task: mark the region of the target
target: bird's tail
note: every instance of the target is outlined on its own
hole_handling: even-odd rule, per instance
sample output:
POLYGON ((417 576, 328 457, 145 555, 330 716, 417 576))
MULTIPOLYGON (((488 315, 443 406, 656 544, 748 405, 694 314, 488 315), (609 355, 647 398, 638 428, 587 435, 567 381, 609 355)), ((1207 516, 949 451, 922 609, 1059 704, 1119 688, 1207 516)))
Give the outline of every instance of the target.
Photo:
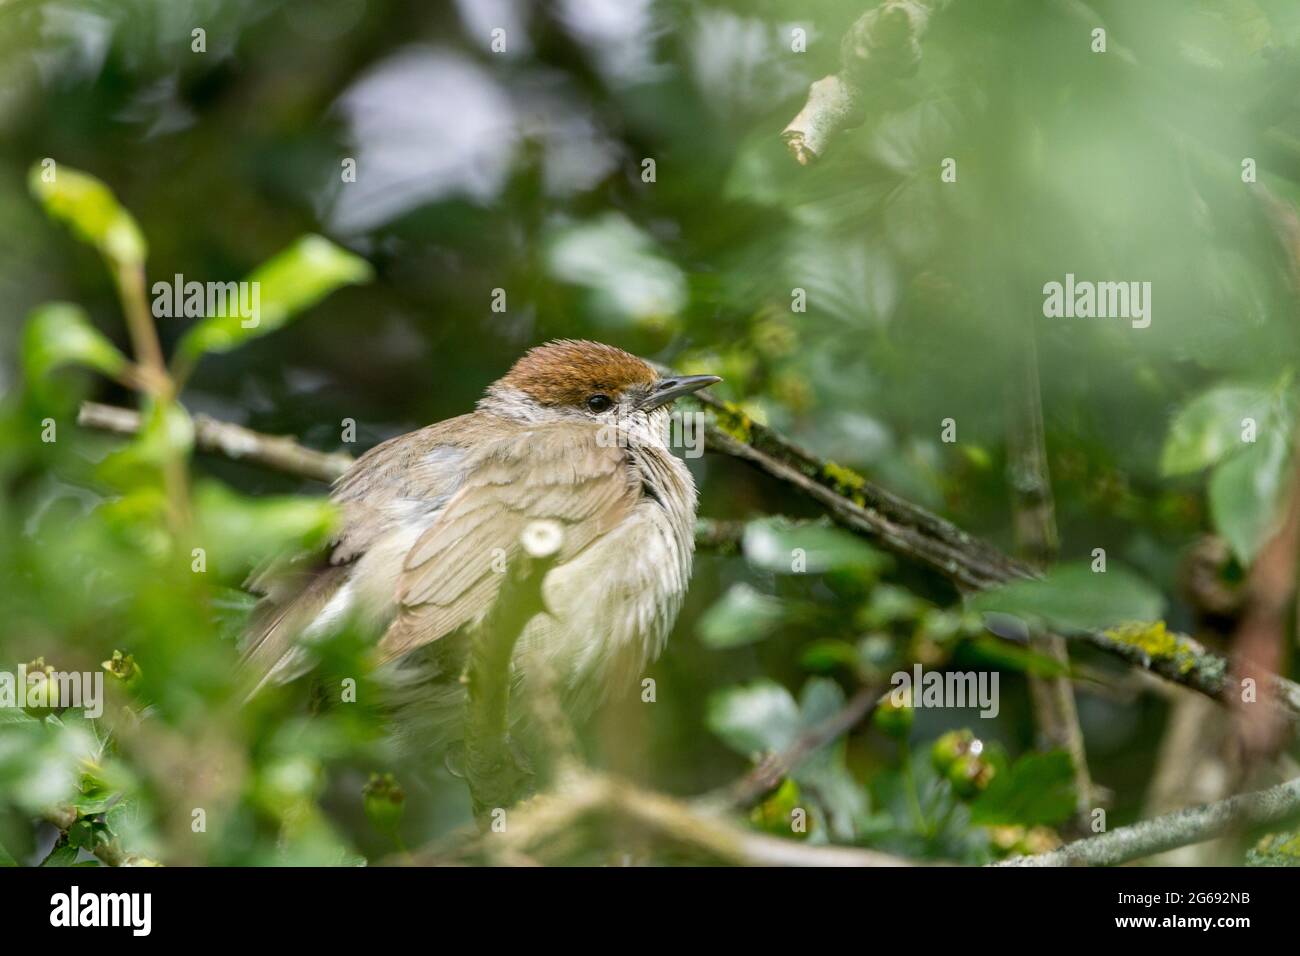
POLYGON ((323 562, 305 565, 298 561, 281 561, 255 572, 246 584, 249 589, 263 594, 252 615, 248 629, 241 642, 241 677, 249 698, 268 683, 284 683, 304 673, 310 667, 310 659, 300 640, 306 637, 324 609, 346 584, 351 573, 351 565, 332 566, 323 562))

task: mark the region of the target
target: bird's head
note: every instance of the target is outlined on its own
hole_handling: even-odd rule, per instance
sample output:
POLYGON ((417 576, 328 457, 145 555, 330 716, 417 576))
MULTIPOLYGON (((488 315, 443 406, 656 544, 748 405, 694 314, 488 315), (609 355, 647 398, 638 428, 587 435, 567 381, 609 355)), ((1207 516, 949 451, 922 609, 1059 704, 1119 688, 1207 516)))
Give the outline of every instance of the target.
POLYGON ((585 421, 600 425, 614 425, 660 433, 667 422, 668 407, 675 399, 722 380, 717 375, 660 376, 649 363, 620 349, 592 341, 578 340, 556 340, 530 350, 514 364, 506 375, 490 386, 479 407, 502 416, 528 422, 585 421))

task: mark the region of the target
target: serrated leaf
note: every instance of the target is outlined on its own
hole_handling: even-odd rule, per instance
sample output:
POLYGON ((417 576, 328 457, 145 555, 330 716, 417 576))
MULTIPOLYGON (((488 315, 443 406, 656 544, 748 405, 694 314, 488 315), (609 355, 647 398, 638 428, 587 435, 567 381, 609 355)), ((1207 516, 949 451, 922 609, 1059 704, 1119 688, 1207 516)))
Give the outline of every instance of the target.
POLYGON ((129 364, 128 360, 107 337, 94 328, 84 310, 72 304, 57 302, 41 306, 31 313, 24 328, 22 351, 24 369, 29 382, 38 383, 59 367, 74 364, 94 369, 112 377, 119 376, 129 364))
POLYGON ((1249 448, 1241 439, 1244 419, 1253 418, 1261 431, 1275 408, 1276 395, 1267 389, 1251 386, 1220 386, 1200 395, 1178 411, 1171 424, 1161 455, 1161 472, 1167 476, 1193 473, 1216 463, 1231 453, 1249 448))
POLYGON ((859 569, 877 573, 887 565, 888 559, 859 538, 844 530, 820 524, 793 525, 778 518, 767 518, 747 523, 743 537, 743 551, 748 561, 756 567, 784 574, 808 572, 813 573, 844 569, 859 569))
POLYGON ((794 740, 801 727, 800 709, 791 694, 780 684, 763 679, 746 686, 735 687, 715 692, 709 699, 706 722, 710 729, 732 749, 746 756, 784 748, 794 740))
POLYGON ((1161 593, 1137 575, 1112 563, 1105 572, 1093 572, 1087 561, 1057 566, 1042 579, 1016 581, 982 593, 972 598, 971 607, 982 612, 1009 614, 1027 621, 1036 621, 1060 627, 1095 630, 1126 621, 1158 619, 1166 603, 1161 593))
POLYGON ((259 267, 245 279, 256 296, 256 315, 241 316, 237 297, 226 297, 226 306, 221 314, 207 316, 187 332, 178 346, 179 352, 192 358, 211 352, 226 352, 252 339, 277 330, 294 317, 342 286, 367 282, 373 277, 373 269, 367 261, 318 235, 307 235, 259 267))
POLYGON ((736 647, 755 642, 765 637, 777 626, 784 616, 784 607, 779 599, 762 593, 747 584, 737 584, 732 587, 702 615, 697 625, 700 638, 705 645, 717 649, 736 647))
POLYGON ((1208 490, 1210 509, 1215 526, 1227 541, 1240 562, 1249 565, 1272 531, 1276 530, 1283 500, 1290 460, 1290 444, 1287 436, 1271 429, 1246 451, 1218 465, 1212 474, 1208 490))
POLYGON ((131 215, 120 205, 109 187, 96 177, 65 166, 46 166, 38 162, 29 171, 29 187, 51 217, 68 224, 79 237, 94 245, 106 259, 117 266, 137 266, 143 263, 147 254, 147 247, 141 231, 131 215))

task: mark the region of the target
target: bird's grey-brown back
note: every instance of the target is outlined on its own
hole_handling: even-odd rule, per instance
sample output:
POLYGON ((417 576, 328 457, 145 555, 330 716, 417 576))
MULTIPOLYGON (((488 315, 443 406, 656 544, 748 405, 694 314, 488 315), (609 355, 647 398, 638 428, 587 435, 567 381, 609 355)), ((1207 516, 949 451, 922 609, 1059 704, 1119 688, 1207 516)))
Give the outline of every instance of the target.
POLYGON ((262 680, 290 678, 302 668, 303 644, 349 620, 375 634, 394 705, 438 715, 415 723, 426 733, 454 737, 464 644, 491 609, 524 527, 538 518, 557 521, 565 534, 559 559, 542 584, 549 613, 531 621, 516 649, 516 668, 526 671, 529 655, 544 654, 562 682, 571 708, 582 710, 628 685, 662 649, 682 601, 690 572, 696 497, 689 471, 667 448, 668 403, 714 379, 661 380, 643 360, 600 343, 559 341, 529 351, 502 379, 490 386, 476 411, 387 441, 359 458, 333 491, 341 512, 341 528, 328 560, 288 588, 271 586, 247 645, 250 669, 262 680))

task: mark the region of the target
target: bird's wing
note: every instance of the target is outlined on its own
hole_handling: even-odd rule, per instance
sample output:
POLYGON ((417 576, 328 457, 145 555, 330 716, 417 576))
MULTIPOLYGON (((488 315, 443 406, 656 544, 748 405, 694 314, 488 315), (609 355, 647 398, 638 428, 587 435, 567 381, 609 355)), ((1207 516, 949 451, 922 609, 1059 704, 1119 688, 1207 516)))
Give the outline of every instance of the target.
POLYGON ((459 487, 462 471, 459 464, 466 454, 458 444, 463 435, 473 430, 478 414, 448 420, 387 440, 362 455, 336 483, 331 497, 340 509, 340 525, 329 553, 282 555, 256 569, 245 583, 246 589, 262 595, 241 644, 243 668, 256 687, 269 680, 290 680, 300 669, 297 642, 336 593, 347 584, 354 562, 397 530, 403 513, 422 510, 430 515, 440 509, 459 487))
POLYGON ((565 533, 558 561, 567 561, 626 517, 640 497, 640 480, 624 449, 598 441, 596 429, 580 424, 558 423, 501 430, 475 457, 474 464, 433 524, 420 536, 406 556, 398 588, 398 613, 379 645, 381 660, 391 660, 483 617, 495 598, 503 580, 502 567, 512 568, 521 531, 532 521, 546 518, 560 523, 565 533))

